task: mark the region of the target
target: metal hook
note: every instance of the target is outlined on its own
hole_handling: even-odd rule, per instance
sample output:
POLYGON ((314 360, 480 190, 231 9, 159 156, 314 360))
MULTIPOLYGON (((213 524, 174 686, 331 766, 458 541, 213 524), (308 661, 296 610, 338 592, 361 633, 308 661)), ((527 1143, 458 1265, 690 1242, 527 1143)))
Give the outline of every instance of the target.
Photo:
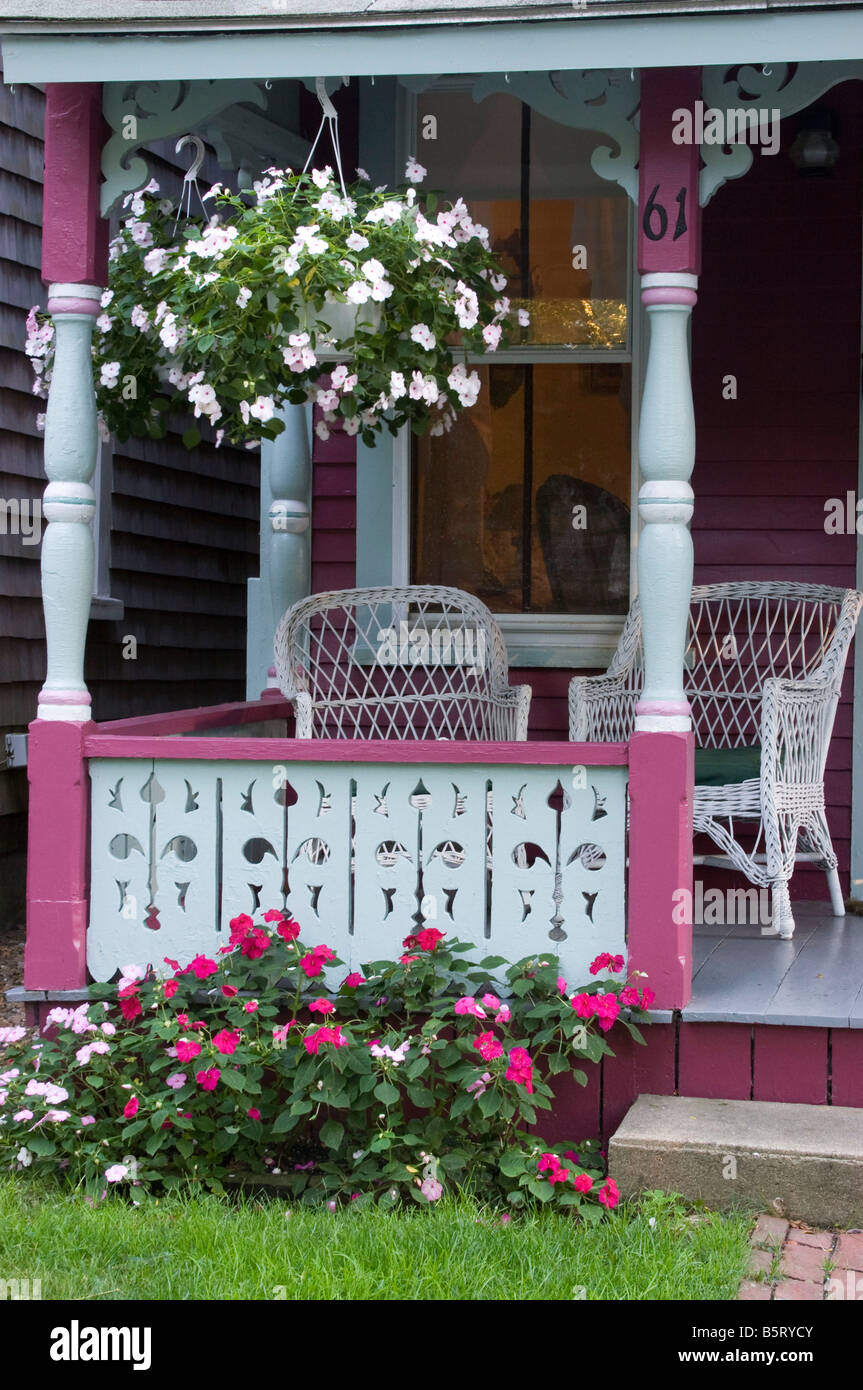
POLYGON ((264 85, 266 90, 272 90, 272 82, 270 79, 266 79, 264 85))
POLYGON ((510 78, 508 73, 505 73, 505 81, 508 85, 510 82, 510 78))
POLYGON ((762 65, 762 72, 763 76, 768 77, 772 75, 772 69, 762 65))
POLYGON ((195 157, 184 177, 184 182, 189 183, 196 181, 198 173, 204 161, 205 155, 205 146, 203 140, 197 134, 187 134, 177 141, 174 152, 178 153, 188 144, 195 146, 195 157))
POLYGON ((326 90, 326 79, 322 77, 315 78, 316 93, 323 112, 325 117, 331 118, 335 118, 337 114, 336 110, 326 90))

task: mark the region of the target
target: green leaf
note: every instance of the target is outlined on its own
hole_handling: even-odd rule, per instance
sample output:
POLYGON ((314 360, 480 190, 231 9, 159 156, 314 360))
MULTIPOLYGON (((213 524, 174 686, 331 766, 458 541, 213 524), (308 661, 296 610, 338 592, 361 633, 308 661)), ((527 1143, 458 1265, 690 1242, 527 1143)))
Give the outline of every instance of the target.
POLYGON ((211 334, 204 334, 198 337, 196 345, 197 349, 202 353, 208 353, 215 343, 215 337, 211 334))
POLYGON ((471 1108, 474 1102, 472 1095, 465 1093, 456 1097, 450 1108, 450 1118, 454 1120, 463 1114, 471 1108))
POLYGON ((529 1191, 540 1201, 544 1203, 550 1201, 554 1195, 553 1188, 551 1184, 538 1178, 531 1177, 528 1181, 526 1185, 529 1191))
POLYGON ((553 1076, 568 1070, 570 1065, 569 1060, 564 1053, 554 1053, 549 1058, 549 1071, 553 1076))
POLYGON ((329 1120, 321 1127, 320 1136, 321 1142, 330 1149, 337 1150, 341 1147, 345 1132, 344 1125, 338 1121, 334 1120, 329 1120))
POLYGON ((512 984, 512 989, 514 994, 519 997, 524 997, 529 993, 532 986, 532 981, 522 978, 515 980, 512 984))
POLYGON ((528 1160, 524 1154, 517 1150, 508 1150, 501 1157, 498 1165, 500 1170, 505 1176, 513 1178, 520 1176, 523 1171, 528 1160))
POLYGON ((182 441, 185 447, 189 450, 193 449, 199 445, 201 441, 201 435, 199 429, 193 426, 185 431, 182 437, 182 441))
POLYGON ((300 1116, 292 1113, 290 1108, 282 1111, 276 1119, 272 1127, 272 1132, 277 1134, 290 1132, 300 1121, 300 1116))
POLYGON ((422 1109, 427 1109, 432 1107, 434 1103, 434 1096, 432 1091, 428 1088, 418 1084, 407 1086, 407 1093, 412 1103, 422 1109))
POLYGON ((396 1103, 399 1098, 399 1092, 397 1088, 387 1081, 381 1081, 374 1089, 374 1095, 384 1104, 388 1106, 396 1103))
POLYGON ((224 1129, 215 1134, 213 1144, 213 1148, 216 1153, 220 1153, 227 1152, 235 1143, 237 1136, 224 1129))
POLYGON ((485 958, 480 962, 480 967, 484 969, 491 970, 508 963, 504 957, 492 955, 485 958))
POLYGON ((487 1118, 496 1113, 500 1106, 501 1100, 500 1093, 494 1089, 489 1089, 480 1094, 478 1104, 482 1115, 487 1118))
POLYGON ((243 1092, 247 1089, 245 1079, 240 1071, 232 1068, 221 1072, 220 1081, 230 1089, 237 1092, 243 1092))

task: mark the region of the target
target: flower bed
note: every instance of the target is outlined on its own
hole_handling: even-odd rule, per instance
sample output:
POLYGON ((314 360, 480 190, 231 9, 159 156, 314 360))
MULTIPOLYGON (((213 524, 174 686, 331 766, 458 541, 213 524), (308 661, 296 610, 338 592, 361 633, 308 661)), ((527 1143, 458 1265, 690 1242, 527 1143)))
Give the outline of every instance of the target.
POLYGON ((449 1184, 503 1199, 513 1206, 553 1200, 594 1219, 617 1202, 617 1190, 591 1145, 548 1145, 529 1130, 552 1105, 554 1077, 569 1073, 586 1084, 585 1067, 612 1053, 604 1037, 615 1023, 642 1040, 635 1022, 653 1002, 650 991, 618 978, 624 958, 601 955, 592 963, 592 983, 571 993, 553 958, 527 958, 507 968, 508 1001, 493 992, 490 975, 506 964, 500 957, 470 960, 471 947, 430 927, 406 939, 400 960, 374 962, 342 978, 339 960, 327 945, 305 946, 297 922, 272 909, 257 926, 248 915, 233 919, 229 944, 213 959, 200 955, 184 967, 168 959, 161 970, 128 966, 117 984, 93 987, 91 1003, 52 1010, 42 1037, 14 1027, 0 1030, 5 1053, 0 1074, 0 1156, 14 1170, 63 1172, 94 1196, 127 1189, 137 1201, 156 1190, 192 1179, 220 1191, 224 1180, 277 1175, 306 1204, 393 1202, 408 1194, 421 1204, 434 1203, 449 1184))

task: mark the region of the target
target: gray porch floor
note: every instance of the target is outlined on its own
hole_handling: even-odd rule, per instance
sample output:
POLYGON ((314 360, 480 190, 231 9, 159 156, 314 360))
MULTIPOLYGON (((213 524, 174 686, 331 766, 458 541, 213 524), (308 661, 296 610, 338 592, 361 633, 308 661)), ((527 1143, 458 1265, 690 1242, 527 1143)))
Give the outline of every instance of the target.
MULTIPOLYGON (((761 935, 759 925, 717 926, 695 926, 694 933, 692 1001, 680 1014, 685 1022, 729 1022, 840 1028, 863 1028, 863 917, 833 918, 826 903, 793 903, 797 931, 790 941, 761 935)), ((672 1020, 670 1011, 653 1012, 655 1022, 672 1020)))

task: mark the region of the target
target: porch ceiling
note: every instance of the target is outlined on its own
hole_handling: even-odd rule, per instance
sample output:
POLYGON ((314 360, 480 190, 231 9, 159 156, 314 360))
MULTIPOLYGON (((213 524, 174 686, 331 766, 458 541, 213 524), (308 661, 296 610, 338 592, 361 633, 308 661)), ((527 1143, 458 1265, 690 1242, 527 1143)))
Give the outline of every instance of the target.
POLYGON ((593 0, 550 3, 546 0, 457 0, 376 0, 225 0, 220 7, 203 0, 172 2, 168 19, 164 0, 8 0, 0 22, 6 82, 123 81, 157 76, 161 79, 334 76, 395 75, 414 72, 521 71, 822 61, 863 57, 863 14, 859 6, 823 0, 820 7, 791 0, 755 5, 692 0, 680 6, 646 0, 593 0), (525 42, 525 22, 531 23, 530 43, 525 42), (458 25, 458 42, 453 42, 452 25, 458 25))

